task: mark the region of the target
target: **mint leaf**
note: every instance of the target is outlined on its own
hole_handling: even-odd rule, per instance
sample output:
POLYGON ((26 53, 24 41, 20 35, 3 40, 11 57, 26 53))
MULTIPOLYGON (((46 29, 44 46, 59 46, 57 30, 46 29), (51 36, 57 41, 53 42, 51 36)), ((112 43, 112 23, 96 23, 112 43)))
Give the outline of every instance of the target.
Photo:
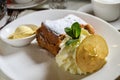
POLYGON ((75 39, 78 39, 80 35, 81 31, 80 24, 78 22, 74 22, 76 23, 73 23, 71 27, 73 35, 75 36, 71 38, 75 39))
POLYGON ((79 39, 81 32, 80 24, 77 22, 75 22, 75 24, 74 22, 70 28, 68 27, 65 28, 65 30, 66 34, 70 36, 71 37, 73 38, 71 39, 66 42, 66 45, 69 45, 77 42, 78 40, 79 42, 79 39))
POLYGON ((80 39, 71 39, 69 40, 65 43, 67 47, 68 46, 71 44, 76 45, 79 40, 80 39))
POLYGON ((74 37, 73 33, 71 28, 67 27, 66 26, 65 31, 69 36, 74 37))

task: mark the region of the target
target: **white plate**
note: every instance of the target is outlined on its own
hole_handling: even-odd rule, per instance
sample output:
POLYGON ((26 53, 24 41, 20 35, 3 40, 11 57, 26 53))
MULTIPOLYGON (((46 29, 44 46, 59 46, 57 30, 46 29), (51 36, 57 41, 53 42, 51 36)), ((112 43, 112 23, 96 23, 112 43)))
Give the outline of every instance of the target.
MULTIPOLYGON (((37 45, 36 40, 33 41, 31 45, 25 47, 19 48, 10 47, 10 46, 0 41, 0 67, 5 74, 14 80, 82 80, 113 80, 119 76, 120 74, 120 53, 119 55, 120 49, 120 35, 113 27, 113 26, 100 19, 85 13, 67 10, 45 10, 47 11, 43 11, 35 12, 33 13, 20 18, 7 25, 5 28, 9 27, 13 28, 11 27, 17 26, 21 24, 35 24, 39 26, 40 26, 41 22, 47 19, 56 19, 61 18, 69 14, 73 14, 80 17, 88 23, 89 23, 94 26, 95 29, 97 33, 103 36, 106 40, 108 44, 109 48, 109 54, 107 58, 107 62, 105 66, 103 68, 96 72, 88 76, 72 75, 67 72, 65 72, 59 68, 55 62, 54 58, 50 53, 43 49, 42 49, 37 45)), ((8 31, 9 33, 9 30, 8 31)))
POLYGON ((36 5, 40 5, 46 2, 48 0, 33 0, 33 1, 23 4, 18 4, 14 3, 10 4, 7 4, 7 8, 12 9, 22 9, 38 6, 36 5))

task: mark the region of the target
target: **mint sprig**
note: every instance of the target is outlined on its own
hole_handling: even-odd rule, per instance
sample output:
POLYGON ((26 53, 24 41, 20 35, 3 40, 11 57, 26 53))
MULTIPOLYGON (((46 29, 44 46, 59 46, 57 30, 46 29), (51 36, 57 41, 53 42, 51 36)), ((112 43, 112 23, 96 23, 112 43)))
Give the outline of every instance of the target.
POLYGON ((73 23, 71 27, 66 27, 65 30, 66 34, 70 36, 72 39, 68 40, 66 43, 66 45, 71 45, 69 44, 78 42, 78 40, 80 36, 81 32, 81 28, 79 23, 78 22, 74 22, 76 23, 73 23))
POLYGON ((65 43, 67 46, 71 44, 76 45, 79 40, 80 39, 70 39, 65 43))

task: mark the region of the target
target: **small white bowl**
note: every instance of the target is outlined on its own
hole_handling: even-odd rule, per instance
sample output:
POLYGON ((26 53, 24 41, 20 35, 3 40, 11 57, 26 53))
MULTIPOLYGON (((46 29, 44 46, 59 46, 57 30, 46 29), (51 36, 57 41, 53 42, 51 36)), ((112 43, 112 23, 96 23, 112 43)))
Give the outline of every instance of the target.
POLYGON ((12 46, 17 47, 22 47, 30 44, 32 40, 33 41, 35 38, 35 34, 32 35, 28 37, 17 39, 8 39, 8 36, 14 32, 18 26, 12 27, 13 26, 9 27, 11 26, 7 26, 1 30, 0 33, 0 39, 6 43, 12 46))

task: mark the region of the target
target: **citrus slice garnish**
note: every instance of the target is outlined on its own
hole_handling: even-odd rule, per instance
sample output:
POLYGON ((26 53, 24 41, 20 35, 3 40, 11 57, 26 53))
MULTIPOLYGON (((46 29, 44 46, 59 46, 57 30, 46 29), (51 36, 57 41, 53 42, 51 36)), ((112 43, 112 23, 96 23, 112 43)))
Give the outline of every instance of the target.
POLYGON ((103 37, 99 36, 101 35, 94 34, 92 35, 90 35, 85 38, 77 48, 76 53, 76 62, 78 66, 83 72, 87 72, 91 73, 101 68, 106 62, 106 61, 105 59, 108 54, 108 47, 106 42, 103 37))

